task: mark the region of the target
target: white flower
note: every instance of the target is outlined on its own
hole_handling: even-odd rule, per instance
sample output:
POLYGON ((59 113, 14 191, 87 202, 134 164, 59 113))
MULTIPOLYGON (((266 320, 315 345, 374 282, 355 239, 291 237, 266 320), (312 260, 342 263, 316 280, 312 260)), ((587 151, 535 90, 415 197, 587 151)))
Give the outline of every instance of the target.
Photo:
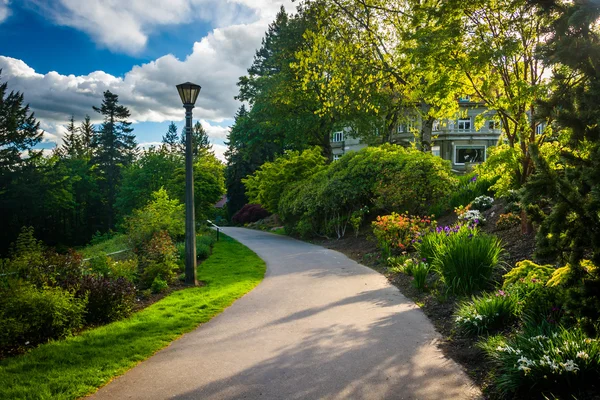
POLYGON ((573 360, 567 360, 567 362, 559 364, 564 368, 565 371, 570 372, 575 372, 579 370, 579 369, 578 365, 573 362, 573 360))
POLYGON ((495 349, 498 351, 504 352, 506 349, 500 346, 499 346, 495 349))
POLYGON ((589 355, 583 351, 579 351, 576 356, 577 358, 588 359, 589 357, 589 355))
POLYGON ((519 370, 523 370, 525 375, 528 375, 530 373, 531 369, 531 368, 524 365, 520 365, 518 368, 519 370))

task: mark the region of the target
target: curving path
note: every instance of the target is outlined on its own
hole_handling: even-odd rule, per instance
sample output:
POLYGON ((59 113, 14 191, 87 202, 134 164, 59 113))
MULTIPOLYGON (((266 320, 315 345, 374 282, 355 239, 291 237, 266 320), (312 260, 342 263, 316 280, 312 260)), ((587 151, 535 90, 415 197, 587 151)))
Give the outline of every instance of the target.
POLYGON ((224 232, 249 247, 266 261, 268 269, 264 282, 212 320, 186 335, 101 389, 91 397, 99 399, 348 399, 468 399, 480 397, 480 393, 457 364, 443 356, 434 343, 438 335, 423 313, 381 275, 337 252, 282 236, 239 228, 224 228, 224 232))

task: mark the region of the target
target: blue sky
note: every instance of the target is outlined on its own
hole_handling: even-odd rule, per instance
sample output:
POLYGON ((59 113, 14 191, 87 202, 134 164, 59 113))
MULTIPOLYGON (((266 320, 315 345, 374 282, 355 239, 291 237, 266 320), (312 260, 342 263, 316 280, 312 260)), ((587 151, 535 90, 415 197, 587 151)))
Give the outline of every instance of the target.
POLYGON ((267 28, 282 4, 290 11, 294 9, 290 0, 172 0, 168 1, 138 0, 53 0, 0 0, 0 58, 1 80, 8 82, 10 89, 23 92, 46 133, 43 148, 51 148, 61 143, 67 121, 72 114, 78 122, 88 114, 99 123, 98 116, 92 109, 92 105, 99 105, 105 90, 118 94, 121 102, 130 109, 138 142, 144 146, 159 142, 171 120, 182 129, 184 112, 174 86, 186 80, 201 84, 202 88, 193 116, 201 122, 208 133, 217 155, 221 156, 225 148, 223 142, 239 103, 232 98, 237 94, 237 80, 248 68, 267 28))

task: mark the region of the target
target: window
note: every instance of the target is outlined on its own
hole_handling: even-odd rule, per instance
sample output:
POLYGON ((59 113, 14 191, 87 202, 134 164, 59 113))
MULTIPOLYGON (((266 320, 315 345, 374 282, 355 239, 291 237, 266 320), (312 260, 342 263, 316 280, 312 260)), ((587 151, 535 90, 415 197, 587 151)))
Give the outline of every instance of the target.
POLYGON ((499 121, 489 120, 488 123, 488 129, 491 130, 495 130, 500 129, 500 125, 499 121))
POLYGON ((333 161, 337 161, 341 158, 343 154, 334 154, 333 157, 333 161))
POLYGON ((471 130, 471 119, 469 118, 465 119, 459 119, 458 122, 458 130, 471 130))
POLYGON ((432 154, 439 157, 440 155, 440 146, 432 146, 431 149, 432 154))
POLYGON ((435 120, 432 125, 432 131, 435 132, 440 130, 440 122, 439 120, 435 120))
POLYGON ((459 102, 470 102, 471 100, 470 96, 468 95, 460 97, 459 98, 459 102))
POLYGON ((484 162, 486 157, 486 146, 476 146, 474 145, 470 146, 464 145, 466 146, 456 146, 455 148, 454 163, 458 165, 463 165, 466 163, 477 163, 484 162))
POLYGON ((536 127, 536 132, 539 136, 540 135, 543 133, 544 129, 544 127, 542 123, 539 123, 536 127))
POLYGON ((344 132, 342 131, 338 131, 340 132, 335 132, 333 133, 333 137, 332 142, 340 142, 344 141, 344 132))
POLYGON ((407 118, 407 122, 398 125, 397 133, 409 133, 413 132, 416 126, 416 122, 415 124, 416 118, 413 116, 408 116, 407 118))

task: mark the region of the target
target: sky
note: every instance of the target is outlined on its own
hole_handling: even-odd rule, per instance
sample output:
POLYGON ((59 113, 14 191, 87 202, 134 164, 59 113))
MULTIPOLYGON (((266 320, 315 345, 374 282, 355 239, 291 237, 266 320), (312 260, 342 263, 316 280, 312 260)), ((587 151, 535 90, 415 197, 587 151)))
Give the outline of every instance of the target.
POLYGON ((0 0, 0 81, 8 83, 9 90, 21 91, 45 133, 41 148, 49 149, 61 144, 67 122, 72 114, 77 122, 89 115, 95 123, 101 123, 101 116, 91 108, 101 104, 104 91, 109 90, 119 96, 120 103, 129 109, 138 143, 143 147, 159 143, 170 122, 175 122, 181 131, 184 124, 184 110, 174 85, 188 81, 199 84, 202 88, 193 112, 194 121, 199 120, 207 131, 216 155, 222 159, 225 148, 224 141, 240 103, 235 98, 238 78, 246 73, 268 27, 282 5, 291 13, 296 7, 288 0, 0 0))

